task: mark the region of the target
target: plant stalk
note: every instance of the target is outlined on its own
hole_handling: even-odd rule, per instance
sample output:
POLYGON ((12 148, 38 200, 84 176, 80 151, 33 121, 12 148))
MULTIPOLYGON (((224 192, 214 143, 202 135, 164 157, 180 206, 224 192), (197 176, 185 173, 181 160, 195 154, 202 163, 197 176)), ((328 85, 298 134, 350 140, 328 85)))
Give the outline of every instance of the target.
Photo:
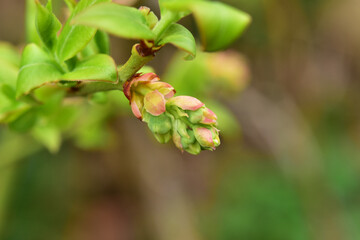
POLYGON ((81 83, 77 86, 70 89, 68 93, 69 96, 82 96, 99 92, 115 90, 119 90, 122 91, 123 85, 126 81, 130 79, 145 65, 154 58, 154 53, 149 49, 145 49, 143 44, 137 44, 132 47, 131 55, 127 62, 118 70, 118 81, 114 83, 110 82, 85 82, 81 83))

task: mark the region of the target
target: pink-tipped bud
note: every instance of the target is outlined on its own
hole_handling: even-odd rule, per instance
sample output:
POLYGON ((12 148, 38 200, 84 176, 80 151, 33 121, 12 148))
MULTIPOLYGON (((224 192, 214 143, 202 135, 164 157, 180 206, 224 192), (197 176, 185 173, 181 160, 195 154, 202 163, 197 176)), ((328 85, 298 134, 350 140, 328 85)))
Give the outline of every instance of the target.
POLYGON ((211 124, 216 124, 217 120, 217 117, 215 113, 208 108, 205 108, 203 112, 203 116, 200 122, 201 123, 210 125, 211 124))
POLYGON ((184 110, 191 110, 193 111, 198 109, 205 105, 204 104, 204 103, 193 97, 187 96, 176 96, 178 97, 174 97, 168 100, 167 104, 170 105, 174 105, 184 110))
POLYGON ((142 119, 144 109, 151 114, 158 116, 166 111, 165 99, 170 98, 174 95, 175 91, 173 87, 169 84, 164 82, 160 82, 159 78, 156 74, 152 73, 148 73, 142 75, 138 74, 124 84, 124 92, 125 96, 129 99, 131 105, 132 111, 137 118, 142 119))
POLYGON ((215 144, 213 138, 212 132, 210 129, 202 127, 198 127, 194 129, 194 134, 196 139, 202 147, 207 148, 211 148, 211 149, 215 148, 215 144))
POLYGON ((138 74, 136 75, 130 80, 125 82, 123 86, 123 91, 126 97, 130 100, 132 100, 131 99, 132 92, 134 92, 136 87, 140 84, 142 84, 159 81, 161 79, 154 73, 147 73, 142 75, 138 74))
POLYGON ((155 116, 158 116, 166 111, 165 103, 165 99, 163 95, 157 90, 154 91, 147 94, 146 95, 144 99, 144 106, 146 111, 155 116))

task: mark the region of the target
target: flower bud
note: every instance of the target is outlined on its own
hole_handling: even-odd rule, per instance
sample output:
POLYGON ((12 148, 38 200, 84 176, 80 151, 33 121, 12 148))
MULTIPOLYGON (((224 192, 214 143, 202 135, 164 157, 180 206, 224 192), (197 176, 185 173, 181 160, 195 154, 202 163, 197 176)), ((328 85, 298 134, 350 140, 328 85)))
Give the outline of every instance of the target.
POLYGON ((163 82, 159 82, 159 78, 156 74, 152 73, 148 73, 142 75, 138 74, 129 81, 125 82, 124 87, 124 92, 125 96, 129 99, 131 106, 132 111, 137 118, 142 119, 144 112, 148 112, 155 116, 157 116, 165 112, 166 108, 165 104, 167 99, 173 96, 175 92, 174 88, 169 84, 163 82))
POLYGON ((181 143, 182 145, 185 149, 192 144, 196 142, 196 140, 194 134, 192 130, 187 130, 187 133, 188 137, 182 137, 181 139, 181 143))
POLYGON ((200 122, 200 123, 209 125, 214 124, 216 125, 217 119, 217 117, 214 112, 209 109, 205 107, 204 106, 203 116, 200 122))
POLYGON ((162 114, 158 116, 154 116, 148 113, 147 113, 145 119, 144 117, 144 121, 148 123, 148 126, 151 131, 155 134, 165 134, 171 131, 172 127, 171 121, 169 117, 164 114, 162 114))
POLYGON ((190 122, 196 124, 200 122, 203 118, 204 110, 203 108, 200 108, 194 111, 186 111, 189 117, 190 122))
POLYGON ((219 132, 215 127, 217 118, 215 114, 209 109, 202 102, 195 98, 188 96, 180 96, 174 97, 175 91, 173 87, 168 83, 160 82, 158 76, 150 72, 149 74, 137 75, 132 79, 124 84, 124 92, 126 96, 130 101, 132 110, 135 116, 147 123, 149 128, 159 143, 165 143, 172 139, 177 148, 182 151, 186 151, 192 154, 198 154, 203 149, 213 150, 220 145, 219 132))
POLYGON ((214 128, 208 129, 210 128, 200 127, 195 127, 194 129, 194 133, 195 137, 198 142, 203 148, 213 150, 218 146, 219 146, 220 142, 218 135, 218 133, 214 128))
POLYGON ((172 127, 174 127, 174 131, 177 131, 183 139, 184 138, 190 138, 190 136, 189 136, 187 131, 187 127, 186 123, 185 123, 180 119, 176 119, 175 122, 174 126, 172 127))
POLYGON ((187 96, 179 96, 171 98, 167 101, 167 105, 173 105, 178 107, 184 110, 189 110, 194 111, 204 106, 204 103, 193 97, 187 96))
POLYGON ((169 132, 165 134, 158 134, 154 133, 154 135, 158 142, 162 144, 168 143, 172 137, 171 133, 169 132))
POLYGON ((172 138, 174 143, 176 147, 182 151, 183 151, 183 147, 181 142, 181 138, 180 134, 176 131, 173 130, 172 138))
POLYGON ((200 153, 201 151, 201 147, 199 143, 197 142, 194 143, 188 146, 185 150, 186 151, 191 154, 196 155, 200 153))
POLYGON ((213 127, 212 126, 211 130, 214 144, 215 148, 219 146, 221 142, 220 141, 219 132, 220 132, 217 128, 213 127))

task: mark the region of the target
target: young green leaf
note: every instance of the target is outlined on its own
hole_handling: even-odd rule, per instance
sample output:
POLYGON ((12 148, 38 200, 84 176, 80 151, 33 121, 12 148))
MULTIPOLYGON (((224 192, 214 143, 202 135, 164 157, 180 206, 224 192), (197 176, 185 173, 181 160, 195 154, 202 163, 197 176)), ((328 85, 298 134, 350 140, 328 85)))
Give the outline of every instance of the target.
POLYGON ((110 42, 108 34, 102 31, 97 31, 95 35, 94 40, 98 48, 98 53, 106 54, 110 54, 110 42))
POLYGON ((17 85, 16 94, 17 98, 22 95, 30 93, 30 91, 43 85, 50 82, 57 81, 61 79, 62 73, 57 65, 47 53, 35 44, 28 44, 24 50, 22 57, 20 70, 17 81, 17 85))
POLYGON ((72 25, 72 21, 75 16, 81 11, 93 5, 103 2, 108 2, 111 0, 82 0, 77 4, 72 13, 72 14, 67 21, 61 33, 60 32, 59 40, 57 48, 57 56, 59 57, 60 61, 64 61, 70 59, 83 49, 90 41, 94 36, 96 32, 95 28, 84 26, 78 26, 72 25))
POLYGON ((75 17, 72 22, 75 24, 79 24, 94 27, 110 33, 120 37, 132 39, 139 39, 154 40, 155 36, 147 24, 144 16, 137 9, 130 7, 120 5, 113 3, 101 3, 88 8, 75 17))
POLYGON ((100 81, 117 82, 117 67, 114 61, 110 56, 103 54, 98 54, 90 57, 82 61, 78 62, 73 71, 65 74, 61 78, 62 80, 73 81, 83 80, 84 81, 100 81))
POLYGON ((41 39, 45 46, 49 48, 51 50, 53 50, 56 45, 57 39, 57 33, 61 28, 62 26, 60 22, 57 18, 52 12, 52 4, 51 0, 49 0, 46 8, 42 6, 40 2, 36 2, 37 11, 36 20, 36 25, 37 31, 41 39))
POLYGON ((41 40, 37 32, 35 23, 36 15, 36 5, 34 0, 26 0, 26 19, 25 23, 26 31, 26 42, 28 43, 32 43, 41 44, 41 40))
MULTIPOLYGON (((169 14, 175 15, 175 22, 186 16, 191 13, 187 7, 184 7, 184 4, 188 4, 195 0, 159 0, 159 5, 162 19, 165 15, 171 15, 169 14), (169 5, 170 7, 170 8, 168 7, 169 5)), ((201 1, 199 0, 198 0, 196 1, 201 1)))
POLYGON ((178 1, 174 0, 172 1, 167 1, 164 5, 166 8, 179 11, 186 9, 190 10, 194 15, 199 28, 203 46, 206 51, 217 51, 225 48, 238 38, 250 23, 252 18, 247 14, 237 9, 220 2, 202 1, 197 0, 193 1, 178 1))
POLYGON ((95 35, 94 37, 89 43, 81 52, 80 54, 82 58, 86 58, 96 54, 110 54, 110 45, 109 38, 108 34, 102 31, 98 30, 95 35))
POLYGON ((243 32, 250 23, 252 18, 247 14, 237 9, 222 3, 218 2, 198 2, 192 5, 192 10, 198 25, 200 32, 204 49, 207 51, 218 51, 225 48, 238 38, 243 32))
POLYGON ((185 51, 191 55, 193 57, 195 57, 196 53, 196 43, 194 38, 191 32, 181 25, 174 23, 170 25, 170 26, 163 34, 160 39, 158 45, 164 45, 169 43, 185 51))

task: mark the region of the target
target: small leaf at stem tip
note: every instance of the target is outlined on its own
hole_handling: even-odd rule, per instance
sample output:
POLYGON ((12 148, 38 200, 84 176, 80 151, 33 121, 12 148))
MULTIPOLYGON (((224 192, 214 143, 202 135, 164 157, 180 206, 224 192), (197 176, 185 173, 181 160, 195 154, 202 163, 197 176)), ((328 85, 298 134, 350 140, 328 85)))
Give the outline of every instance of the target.
POLYGON ((155 90, 155 91, 149 93, 145 95, 144 100, 144 106, 146 111, 155 116, 158 116, 166 111, 165 103, 165 99, 164 97, 159 91, 155 90))
POLYGON ((62 26, 60 22, 52 12, 52 6, 51 1, 48 1, 48 3, 46 7, 42 6, 40 2, 37 1, 36 4, 37 9, 36 20, 36 28, 39 35, 41 39, 44 44, 48 49, 53 50, 56 45, 57 41, 57 33, 61 28, 62 26))
POLYGON ((174 97, 168 100, 167 104, 170 105, 174 105, 179 107, 184 110, 196 110, 204 106, 204 103, 203 103, 199 100, 193 97, 187 96, 176 96, 178 97, 174 97))
POLYGON ((142 5, 139 9, 139 10, 145 18, 146 20, 146 22, 150 29, 153 29, 156 24, 158 23, 158 19, 156 15, 150 9, 150 8, 143 6, 142 5))

